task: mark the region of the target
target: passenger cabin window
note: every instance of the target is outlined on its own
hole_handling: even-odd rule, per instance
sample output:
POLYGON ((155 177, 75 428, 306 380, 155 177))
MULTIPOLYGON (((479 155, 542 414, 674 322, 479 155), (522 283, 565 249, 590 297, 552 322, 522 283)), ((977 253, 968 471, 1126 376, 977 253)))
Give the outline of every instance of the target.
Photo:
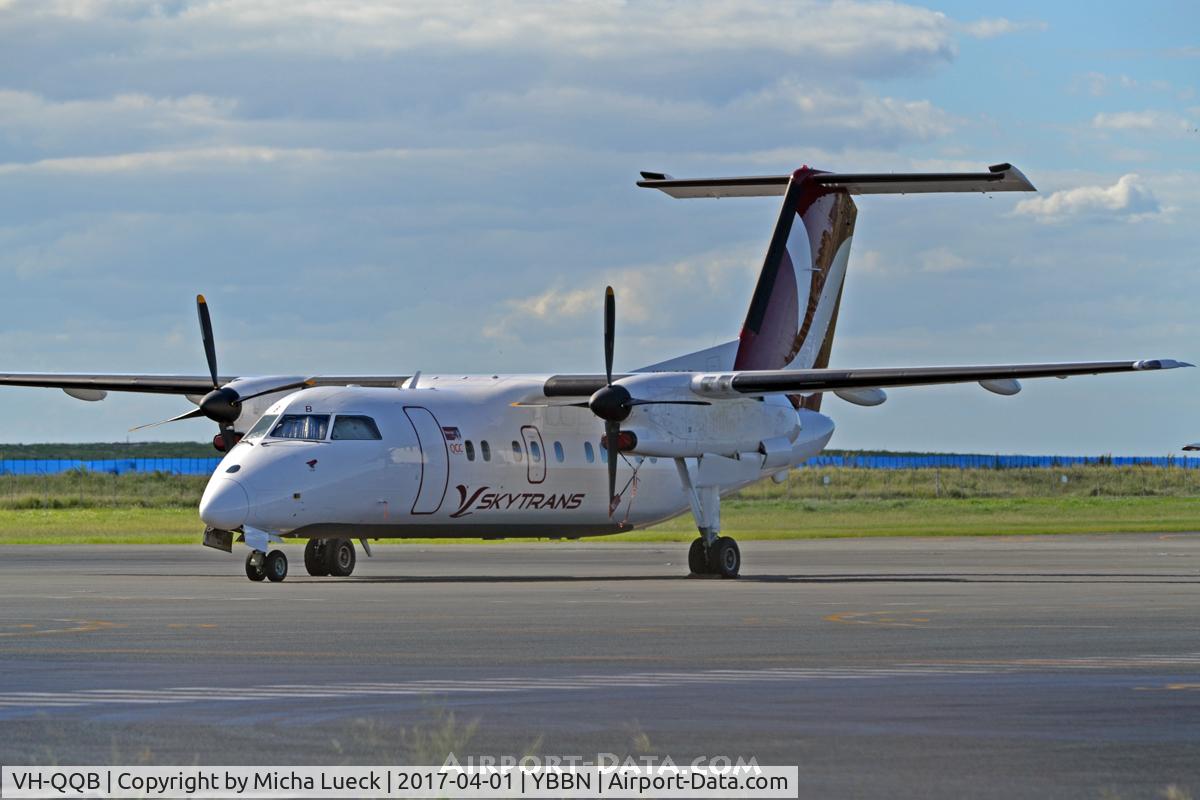
POLYGON ((491 457, 490 444, 485 440, 481 440, 480 445, 481 454, 484 461, 490 461, 491 457))
POLYGON ((585 456, 588 463, 593 463, 595 459, 594 455, 594 451, 591 443, 586 441, 584 444, 585 456))
POLYGON ((541 463, 541 449, 539 445, 536 441, 531 441, 529 444, 531 460, 536 463, 541 463))
POLYGON ((289 439, 324 440, 328 432, 330 416, 315 414, 287 414, 282 416, 270 434, 272 437, 289 439))
POLYGON ((381 440, 382 438, 374 420, 370 417, 357 415, 339 415, 335 419, 331 436, 331 440, 381 440))
POLYGON ((272 426, 278 417, 278 415, 268 414, 261 417, 243 438, 250 439, 262 437, 272 426))
POLYGON ((553 446, 556 460, 561 464, 564 460, 565 456, 563 448, 561 442, 555 441, 553 446))
POLYGON ((514 460, 517 464, 523 462, 523 452, 520 443, 515 440, 511 442, 514 460))
POLYGON ((471 440, 465 440, 464 447, 465 453, 468 461, 475 461, 475 449, 471 440))

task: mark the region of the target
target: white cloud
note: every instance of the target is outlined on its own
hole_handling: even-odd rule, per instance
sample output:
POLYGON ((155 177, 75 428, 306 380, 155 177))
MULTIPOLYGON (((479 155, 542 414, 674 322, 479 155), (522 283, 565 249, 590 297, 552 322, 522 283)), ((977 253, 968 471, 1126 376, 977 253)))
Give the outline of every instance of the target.
POLYGON ((186 171, 201 170, 215 166, 266 164, 281 162, 314 162, 336 158, 383 156, 401 157, 412 154, 396 150, 361 153, 340 153, 314 148, 280 148, 249 146, 226 146, 126 153, 110 155, 52 158, 26 163, 0 163, 0 176, 18 174, 96 174, 153 171, 186 171))
POLYGON ((971 263, 948 247, 944 246, 927 250, 920 254, 921 268, 922 272, 935 273, 955 272, 969 268, 971 263))
POLYGON ((1054 192, 1048 196, 1022 200, 1015 208, 1014 214, 1029 216, 1040 222, 1049 223, 1059 222, 1069 219, 1116 219, 1128 221, 1138 221, 1161 213, 1163 208, 1151 190, 1143 184, 1138 175, 1130 173, 1123 176, 1110 186, 1085 186, 1054 192))
POLYGON ((755 277, 761 266, 762 246, 745 244, 696 254, 670 263, 650 264, 605 270, 588 284, 572 286, 557 285, 528 296, 505 301, 503 314, 485 323, 482 332, 485 337, 496 339, 519 339, 526 335, 542 337, 551 329, 590 331, 589 322, 599 319, 605 283, 612 284, 618 297, 618 322, 639 324, 652 322, 659 335, 678 327, 679 318, 695 315, 715 300, 728 301, 731 296, 748 304, 755 277))
POLYGON ((986 18, 962 24, 961 28, 967 34, 976 38, 986 39, 1024 31, 1045 31, 1048 27, 1047 23, 1040 21, 1030 21, 1018 22, 1002 18, 986 18))
POLYGON ((123 23, 156 35, 146 48, 181 48, 183 52, 259 49, 333 53, 354 57, 366 51, 394 52, 414 48, 510 49, 565 52, 590 58, 681 51, 711 53, 752 49, 849 61, 899 55, 943 59, 954 55, 953 24, 943 13, 889 0, 847 0, 837 3, 706 0, 682 4, 653 0, 631 4, 592 0, 571 3, 492 0, 485 2, 392 2, 388 0, 206 0, 178 4, 177 14, 150 0, 113 3, 102 0, 43 0, 16 4, 16 11, 30 17, 123 23))
POLYGON ((1092 126, 1098 129, 1125 132, 1154 132, 1178 134, 1186 133, 1195 127, 1194 122, 1174 112, 1154 110, 1142 111, 1102 112, 1095 115, 1092 120, 1092 126))
POLYGON ((910 100, 852 92, 836 92, 811 86, 791 78, 784 79, 733 104, 729 111, 751 118, 768 108, 782 108, 791 125, 801 130, 820 132, 832 137, 852 137, 857 144, 874 144, 902 141, 925 141, 946 135, 954 130, 960 120, 927 100, 910 100))

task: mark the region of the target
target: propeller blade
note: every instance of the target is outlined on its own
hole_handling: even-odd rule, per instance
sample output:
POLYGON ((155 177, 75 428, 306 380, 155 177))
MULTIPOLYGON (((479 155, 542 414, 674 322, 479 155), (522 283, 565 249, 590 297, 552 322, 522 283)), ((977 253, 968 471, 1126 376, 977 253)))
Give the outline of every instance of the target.
POLYGON ((207 416, 198 408, 192 410, 168 419, 138 426, 129 429, 131 432, 158 426, 172 422, 198 418, 207 416))
POLYGON ((707 406, 712 404, 708 401, 690 400, 651 400, 631 399, 625 402, 625 406, 654 405, 692 405, 707 406))
POLYGON ((302 381, 270 388, 245 396, 239 396, 239 402, 243 402, 270 394, 295 389, 305 388, 314 385, 313 379, 307 379, 302 381))
POLYGON ((224 448, 223 452, 228 453, 237 442, 234 438, 232 427, 221 426, 220 430, 220 434, 224 448))
POLYGON ((576 407, 585 408, 589 407, 588 402, 554 402, 550 401, 542 402, 524 402, 518 401, 510 404, 510 407, 521 408, 538 408, 561 407, 576 407))
POLYGON ((608 286, 605 293, 604 326, 605 372, 608 386, 612 386, 612 370, 614 351, 615 325, 615 296, 612 287, 608 286))
POLYGON ((214 389, 219 387, 214 338, 210 315, 205 298, 202 294, 198 294, 196 299, 198 316, 200 324, 204 349, 211 378, 214 389))
POLYGON ((617 422, 605 421, 605 432, 607 444, 607 454, 608 484, 610 501, 609 510, 609 517, 612 517, 620 502, 620 498, 616 494, 616 485, 618 461, 619 457, 618 441, 621 425, 617 422))

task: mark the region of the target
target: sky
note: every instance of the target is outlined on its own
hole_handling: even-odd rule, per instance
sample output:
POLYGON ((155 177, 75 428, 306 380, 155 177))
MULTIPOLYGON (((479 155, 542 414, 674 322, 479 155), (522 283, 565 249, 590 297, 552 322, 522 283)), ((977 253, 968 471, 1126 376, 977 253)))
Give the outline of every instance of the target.
MULTIPOLYGON (((888 366, 1171 357, 1200 363, 1196 222, 1200 201, 1200 8, 1191 2, 1142 2, 1135 13, 1110 3, 727 2, 284 0, 0 0, 0 370, 205 373, 193 297, 203 291, 212 309, 221 371, 228 374, 594 372, 602 368, 602 287, 613 284, 618 298, 617 369, 630 369, 737 337, 778 209, 778 198, 679 201, 634 186, 639 169, 693 176, 785 173, 805 164, 832 171, 972 170, 1011 161, 1040 189, 1037 195, 862 197, 831 366, 888 366)), ((829 396, 823 408, 839 425, 831 447, 975 452, 1166 454, 1200 437, 1194 401, 1199 370, 1029 382, 1017 397, 996 397, 977 386, 895 389, 884 406, 863 409, 829 396)), ((0 442, 207 439, 213 425, 202 419, 128 435, 127 428, 187 410, 186 399, 113 395, 101 403, 82 403, 54 390, 0 389, 0 442)))

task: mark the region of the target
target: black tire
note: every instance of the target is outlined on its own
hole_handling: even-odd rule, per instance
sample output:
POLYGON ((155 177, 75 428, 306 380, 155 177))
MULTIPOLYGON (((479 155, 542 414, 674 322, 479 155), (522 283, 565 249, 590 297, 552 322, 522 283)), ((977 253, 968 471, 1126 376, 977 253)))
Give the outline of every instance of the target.
POLYGON ((311 576, 326 576, 330 574, 325 555, 327 544, 326 540, 320 539, 309 539, 305 547, 304 562, 307 573, 311 576))
POLYGON ((352 541, 348 539, 328 540, 326 548, 326 564, 330 575, 338 577, 347 577, 351 575, 356 563, 356 552, 352 541))
POLYGON ((710 549, 709 554, 710 561, 709 565, 711 572, 718 574, 725 578, 737 578, 740 570, 740 551, 734 539, 725 537, 719 537, 710 549))
POLYGON ((288 571, 288 561, 286 555, 280 550, 272 550, 266 557, 263 563, 264 571, 268 579, 272 582, 278 582, 282 581, 286 578, 288 571))
POLYGON ((261 555, 255 551, 251 551, 247 556, 245 563, 246 576, 252 581, 259 582, 265 580, 266 574, 261 555), (260 557, 256 559, 256 554, 260 557))
POLYGON ((688 553, 688 564, 691 573, 698 575, 710 573, 707 556, 706 547, 705 549, 703 538, 697 537, 691 544, 688 553))

